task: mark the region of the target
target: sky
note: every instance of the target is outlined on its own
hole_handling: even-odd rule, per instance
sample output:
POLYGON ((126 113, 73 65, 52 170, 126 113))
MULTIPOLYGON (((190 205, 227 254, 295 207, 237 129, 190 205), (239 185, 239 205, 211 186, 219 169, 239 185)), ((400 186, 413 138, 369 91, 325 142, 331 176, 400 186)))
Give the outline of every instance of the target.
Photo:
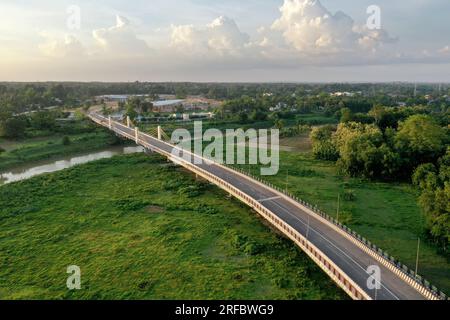
POLYGON ((450 82, 450 1, 446 0, 190 0, 95 0, 0 0, 0 81, 172 81, 257 82, 368 82, 397 81, 450 82))

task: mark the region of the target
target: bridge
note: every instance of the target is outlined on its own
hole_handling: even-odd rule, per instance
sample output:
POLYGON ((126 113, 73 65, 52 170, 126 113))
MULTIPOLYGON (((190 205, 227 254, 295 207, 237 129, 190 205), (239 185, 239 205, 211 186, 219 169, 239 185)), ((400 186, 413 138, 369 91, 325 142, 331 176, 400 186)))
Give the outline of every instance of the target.
POLYGON ((221 188, 253 209, 278 230, 297 245, 340 287, 354 300, 437 300, 446 299, 445 295, 427 281, 391 257, 362 237, 328 216, 304 202, 295 198, 264 182, 259 178, 253 178, 237 170, 201 157, 185 150, 181 151, 187 156, 179 156, 180 152, 179 147, 162 140, 162 129, 158 127, 157 137, 139 131, 138 127, 132 127, 128 118, 126 125, 98 114, 92 113, 88 117, 96 123, 111 130, 117 135, 131 140, 147 149, 163 155, 175 163, 184 167, 197 175, 221 188), (380 271, 379 280, 371 274, 374 267, 380 271))

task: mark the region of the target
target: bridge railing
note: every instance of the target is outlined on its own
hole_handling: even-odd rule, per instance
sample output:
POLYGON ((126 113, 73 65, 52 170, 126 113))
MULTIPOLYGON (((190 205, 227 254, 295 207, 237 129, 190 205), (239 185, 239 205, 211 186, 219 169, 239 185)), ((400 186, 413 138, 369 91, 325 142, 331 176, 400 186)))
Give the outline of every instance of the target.
MULTIPOLYGON (((448 300, 447 296, 428 281, 387 253, 357 233, 324 212, 316 206, 312 205, 283 189, 261 178, 234 166, 218 163, 212 159, 201 156, 185 150, 182 151, 187 152, 194 156, 200 157, 226 169, 231 170, 247 177, 267 187, 269 187, 303 209, 307 209, 327 223, 397 275, 417 290, 427 298, 435 300, 448 300)), ((249 196, 242 197, 242 193, 237 189, 223 180, 198 167, 180 158, 176 159, 184 166, 188 166, 193 171, 198 173, 209 180, 215 181, 220 180, 219 186, 233 194, 242 201, 247 203, 261 214, 274 225, 284 233, 288 230, 287 236, 297 243, 305 252, 351 296, 356 299, 369 298, 365 292, 354 283, 349 286, 351 279, 331 261, 327 261, 327 265, 322 263, 328 258, 322 253, 320 254, 321 258, 317 261, 316 253, 321 251, 306 240, 303 236, 294 229, 285 223, 281 223, 274 213, 270 211, 254 199, 249 199, 249 196), (336 270, 347 279, 342 282, 334 273, 336 270), (314 248, 311 252, 307 247, 314 248), (332 269, 328 268, 333 265, 332 269)), ((125 136, 134 141, 135 137, 120 130, 112 128, 117 133, 125 136)), ((103 117, 104 121, 91 117, 96 122, 104 126, 108 126, 106 118, 103 117)), ((137 141, 143 145, 151 149, 158 148, 143 141, 137 141)), ((173 155, 159 149, 160 153, 173 158, 173 155)), ((139 132, 139 136, 143 135, 153 139, 158 139, 145 133, 139 132)), ((163 141, 157 140, 173 148, 175 146, 163 141)))

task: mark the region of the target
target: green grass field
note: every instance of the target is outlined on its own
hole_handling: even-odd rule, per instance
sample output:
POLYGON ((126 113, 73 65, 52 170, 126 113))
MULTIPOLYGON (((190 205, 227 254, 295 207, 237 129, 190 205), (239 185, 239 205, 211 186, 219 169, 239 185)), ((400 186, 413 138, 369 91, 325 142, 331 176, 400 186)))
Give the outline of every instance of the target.
POLYGON ((290 242, 270 230, 255 213, 220 190, 194 180, 192 175, 179 168, 174 168, 160 157, 137 154, 103 160, 0 187, 0 299, 346 299, 345 294, 304 254, 290 242), (70 292, 66 287, 66 268, 70 265, 80 265, 82 290, 70 292))

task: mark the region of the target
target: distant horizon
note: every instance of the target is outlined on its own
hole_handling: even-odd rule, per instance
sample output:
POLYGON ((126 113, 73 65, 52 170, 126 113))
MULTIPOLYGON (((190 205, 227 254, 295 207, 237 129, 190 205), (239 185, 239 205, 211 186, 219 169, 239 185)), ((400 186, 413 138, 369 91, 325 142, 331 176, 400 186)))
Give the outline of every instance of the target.
POLYGON ((415 85, 413 84, 422 85, 420 84, 429 85, 450 85, 450 82, 443 82, 419 81, 415 82, 407 81, 344 81, 340 82, 332 81, 319 81, 315 82, 301 81, 238 81, 233 82, 227 81, 144 81, 139 80, 133 81, 81 81, 65 80, 27 81, 6 81, 0 80, 0 84, 34 84, 59 83, 78 84, 76 83, 85 84, 89 84, 98 83, 105 84, 109 83, 113 84, 132 83, 152 83, 156 84, 161 83, 167 83, 208 84, 302 84, 306 85, 327 84, 356 84, 354 85, 363 84, 406 84, 415 85))

